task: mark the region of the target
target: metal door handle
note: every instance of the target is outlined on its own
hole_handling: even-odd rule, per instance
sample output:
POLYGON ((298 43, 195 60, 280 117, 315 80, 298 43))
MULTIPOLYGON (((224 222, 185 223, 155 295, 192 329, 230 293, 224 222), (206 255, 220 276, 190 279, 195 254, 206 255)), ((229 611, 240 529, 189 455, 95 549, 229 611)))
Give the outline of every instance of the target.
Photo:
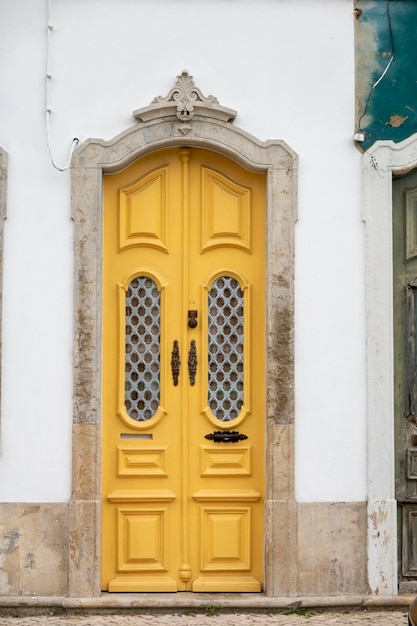
POLYGON ((172 352, 171 357, 171 366, 173 382, 174 386, 178 386, 178 379, 180 371, 180 362, 179 345, 177 340, 174 339, 172 352))
POLYGON ((188 365, 190 385, 193 386, 195 383, 195 377, 197 369, 198 362, 197 358, 196 343, 194 339, 190 343, 190 347, 188 357, 188 365))
MULTIPOLYGON (((190 385, 194 386, 198 363, 197 356, 196 344, 195 340, 191 340, 190 345, 188 356, 188 366, 190 385)), ((179 348, 179 344, 177 340, 174 340, 173 345, 171 356, 171 367, 173 382, 174 386, 177 386, 180 372, 180 364, 181 364, 179 348)))

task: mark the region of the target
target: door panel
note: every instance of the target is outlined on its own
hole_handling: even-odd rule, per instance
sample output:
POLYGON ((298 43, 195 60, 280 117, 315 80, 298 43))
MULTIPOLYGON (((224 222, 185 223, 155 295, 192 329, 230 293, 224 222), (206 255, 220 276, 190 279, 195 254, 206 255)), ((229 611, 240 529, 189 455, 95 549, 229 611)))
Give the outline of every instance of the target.
POLYGON ((396 497, 398 502, 399 536, 399 581, 400 589, 411 591, 417 589, 417 554, 416 531, 417 505, 417 469, 416 465, 417 439, 416 349, 417 327, 416 323, 417 265, 417 171, 393 180, 393 265, 394 271, 393 294, 394 298, 393 315, 394 319, 395 409, 396 475, 396 497))
POLYGON ((172 149, 149 155, 117 174, 104 176, 103 382, 103 588, 112 591, 259 591, 263 586, 265 375, 264 369, 265 353, 265 220, 264 175, 249 172, 223 156, 197 149, 172 149))

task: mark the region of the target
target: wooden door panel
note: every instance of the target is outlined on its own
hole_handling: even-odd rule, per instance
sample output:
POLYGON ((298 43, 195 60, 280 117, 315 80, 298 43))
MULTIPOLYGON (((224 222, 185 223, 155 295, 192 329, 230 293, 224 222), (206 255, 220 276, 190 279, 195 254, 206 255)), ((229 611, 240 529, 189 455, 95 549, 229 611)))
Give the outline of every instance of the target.
POLYGON ((408 579, 417 579, 417 503, 411 503, 402 505, 402 518, 403 522, 402 533, 402 564, 401 571, 402 575, 408 579))
POLYGON ((399 588, 405 591, 417 590, 417 545, 416 536, 417 488, 417 469, 415 449, 417 442, 416 432, 417 418, 417 395, 416 391, 417 357, 416 343, 417 333, 417 308, 415 304, 417 289, 417 220, 417 173, 413 171, 405 176, 393 180, 393 294, 394 340, 395 437, 396 451, 396 497, 398 502, 399 540, 399 588))
POLYGON ((201 537, 202 555, 200 568, 202 572, 209 571, 221 572, 240 571, 248 572, 251 568, 250 547, 250 518, 251 510, 249 506, 244 507, 233 505, 201 506, 201 537))
POLYGON ((173 149, 147 156, 118 174, 105 177, 103 383, 103 588, 112 591, 171 591, 175 590, 260 591, 263 583, 263 532, 265 391, 264 387, 265 279, 265 182, 263 174, 250 173, 228 159, 205 150, 173 149), (238 428, 245 432, 237 444, 226 436, 220 441, 205 436, 238 428), (215 320, 209 311, 216 308, 215 320))
POLYGON ((166 468, 166 456, 167 446, 141 446, 133 445, 125 446, 117 446, 118 454, 118 464, 117 475, 120 477, 126 476, 143 477, 162 476, 167 477, 166 468))
POLYGON ((230 476, 243 475, 247 476, 251 474, 251 446, 236 446, 224 449, 217 447, 212 447, 203 445, 200 446, 201 454, 201 476, 230 476))
POLYGON ((144 175, 135 183, 119 190, 119 249, 122 250, 128 247, 137 246, 148 246, 155 247, 167 252, 167 181, 169 174, 169 167, 163 167, 144 175))
POLYGON ((201 192, 202 234, 202 251, 206 251, 212 247, 224 246, 229 247, 239 247, 250 251, 251 219, 251 190, 245 186, 237 183, 214 170, 201 166, 201 172, 202 188, 201 192))
POLYGON ((264 180, 262 176, 245 171, 236 164, 211 153, 195 150, 190 161, 190 175, 195 182, 190 193, 190 205, 194 207, 201 197, 201 211, 190 213, 191 230, 202 233, 201 244, 198 238, 190 242, 193 261, 190 271, 190 280, 199 309, 199 333, 195 333, 198 349, 207 366, 200 369, 198 385, 190 393, 190 487, 195 505, 190 509, 192 542, 201 546, 199 560, 195 554, 193 591, 261 591, 263 582, 264 465, 265 396, 263 363, 265 359, 264 346, 265 313, 264 180), (227 431, 236 431, 243 439, 233 442, 215 435, 227 431))
POLYGON ((108 501, 115 504, 113 512, 116 516, 115 530, 116 534, 116 558, 117 562, 115 570, 116 575, 109 580, 108 591, 137 591, 139 586, 142 591, 177 591, 177 583, 167 573, 170 568, 170 560, 168 552, 168 525, 174 523, 176 518, 170 519, 172 506, 168 503, 175 501, 175 494, 166 490, 122 490, 115 491, 108 495, 108 501))
POLYGON ((180 260, 178 256, 179 237, 178 228, 173 228, 176 216, 172 210, 178 206, 179 183, 168 188, 168 180, 178 181, 178 160, 165 160, 151 155, 116 175, 104 178, 104 204, 103 363, 103 497, 102 586, 110 591, 175 591, 178 587, 176 571, 181 557, 178 542, 168 542, 169 528, 180 526, 181 481, 178 469, 178 455, 182 454, 178 425, 173 422, 172 416, 181 414, 181 397, 177 388, 173 388, 170 364, 172 346, 178 321, 175 317, 174 294, 179 291, 180 260), (152 281, 159 294, 157 312, 153 311, 154 302, 146 303, 147 294, 137 293, 145 281, 152 281), (159 372, 149 377, 145 372, 152 372, 152 335, 158 334, 156 363, 159 372), (159 331, 155 332, 152 327, 155 314, 159 316, 159 331), (159 388, 156 393, 150 388, 156 383, 159 388), (151 363, 146 362, 149 353, 151 363))
POLYGON ((134 508, 130 507, 126 508, 117 507, 118 519, 118 571, 166 571, 166 508, 153 508, 147 509, 142 506, 134 508))

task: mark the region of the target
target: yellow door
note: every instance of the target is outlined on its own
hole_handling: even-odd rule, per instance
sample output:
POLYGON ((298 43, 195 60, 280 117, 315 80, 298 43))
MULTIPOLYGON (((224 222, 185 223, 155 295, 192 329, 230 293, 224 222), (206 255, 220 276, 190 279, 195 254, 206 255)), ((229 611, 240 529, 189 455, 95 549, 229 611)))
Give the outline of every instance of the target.
POLYGON ((112 591, 186 591, 251 592, 263 589, 264 561, 265 417, 265 175, 248 171, 221 155, 198 149, 175 148, 148 155, 119 173, 104 178, 103 379, 102 589, 112 591))

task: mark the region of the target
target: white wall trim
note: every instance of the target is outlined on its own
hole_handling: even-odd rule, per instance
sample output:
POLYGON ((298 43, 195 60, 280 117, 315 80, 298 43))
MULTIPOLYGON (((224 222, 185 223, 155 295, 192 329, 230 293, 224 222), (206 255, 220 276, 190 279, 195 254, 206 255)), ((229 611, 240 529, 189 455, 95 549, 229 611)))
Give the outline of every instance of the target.
POLYGON ((367 408, 368 430, 368 580, 371 593, 382 596, 398 595, 397 562, 397 517, 395 495, 395 477, 393 359, 392 270, 392 173, 403 173, 417 166, 417 134, 402 142, 397 144, 391 141, 378 142, 362 156, 362 195, 363 218, 366 224, 366 294, 367 316, 367 408))

